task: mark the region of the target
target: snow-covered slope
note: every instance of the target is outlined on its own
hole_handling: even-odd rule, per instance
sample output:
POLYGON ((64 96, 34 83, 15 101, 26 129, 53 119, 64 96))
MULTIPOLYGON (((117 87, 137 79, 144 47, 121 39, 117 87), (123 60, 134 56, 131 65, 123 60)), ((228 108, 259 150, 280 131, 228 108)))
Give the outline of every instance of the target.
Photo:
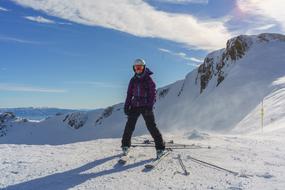
MULTIPOLYGON (((28 145, 0 144, 0 189, 9 190, 91 190, 99 189, 115 190, 135 189, 140 190, 152 189, 167 190, 179 190, 183 189, 188 190, 205 190, 209 189, 220 190, 283 190, 285 187, 285 157, 284 138, 285 132, 284 128, 277 132, 266 133, 266 135, 242 136, 236 136, 201 134, 195 132, 184 136, 166 137, 167 140, 172 139, 177 143, 198 144, 205 146, 211 145, 212 149, 176 149, 152 171, 144 170, 144 164, 148 164, 155 155, 155 148, 132 148, 130 152, 131 159, 126 165, 122 166, 117 163, 121 152, 120 147, 120 139, 100 139, 56 146, 46 145, 28 145), (219 166, 239 173, 239 176, 235 176, 227 172, 193 162, 190 158, 190 156, 219 166), (177 158, 178 154, 180 154, 186 168, 191 175, 185 176, 177 158), (206 138, 195 138, 198 136, 206 138)), ((141 142, 150 136, 135 137, 132 142, 141 142)))
MULTIPOLYGON (((170 124, 183 128, 189 128, 210 129, 216 131, 227 131, 231 130, 247 116, 258 108, 263 98, 272 94, 284 87, 284 80, 281 78, 285 76, 285 66, 284 62, 285 58, 284 50, 285 46, 285 38, 283 35, 269 34, 262 34, 258 36, 239 36, 228 41, 226 49, 217 51, 210 54, 206 57, 204 64, 194 71, 187 75, 181 96, 173 101, 178 102, 174 108, 167 105, 163 110, 170 110, 174 113, 178 113, 168 122, 175 121, 170 124)), ((256 122, 260 123, 260 119, 252 118, 252 122, 256 122)), ((166 98, 165 102, 171 101, 166 98)), ((245 126, 239 125, 240 129, 245 126)), ((265 117, 268 116, 266 111, 265 117)), ((283 118, 275 118, 277 120, 283 118)))
MULTIPOLYGON (((94 125, 93 120, 98 117, 101 113, 101 109, 92 111, 84 112, 76 112, 65 115, 60 115, 52 117, 42 121, 30 121, 25 119, 21 119, 15 116, 14 120, 8 120, 1 125, 6 126, 2 130, 3 132, 5 128, 5 132, 0 139, 0 143, 23 144, 51 144, 56 145, 90 140, 95 138, 99 138, 103 131, 106 133, 106 130, 98 130, 94 125), (84 125, 84 127, 81 126, 84 125)), ((5 115, 6 113, 1 114, 5 115)), ((0 130, 1 133, 1 127, 0 130)))
MULTIPOLYGON (((285 55, 284 51, 285 47, 285 36, 278 34, 261 34, 257 36, 248 36, 242 35, 229 40, 225 49, 222 49, 211 53, 205 58, 204 62, 198 69, 194 70, 187 75, 184 80, 179 81, 159 89, 155 112, 157 120, 158 126, 165 131, 199 129, 217 131, 221 132, 230 131, 236 127, 241 129, 246 127, 248 130, 253 131, 260 125, 260 105, 263 99, 267 97, 271 97, 271 101, 279 105, 268 105, 265 111, 265 127, 272 122, 276 122, 284 117, 284 110, 281 114, 279 109, 285 106, 283 101, 279 101, 283 96, 283 91, 285 83, 285 55), (273 116, 269 116, 274 113, 278 113, 273 116), (254 113, 257 117, 251 117, 254 113), (257 125, 252 126, 253 122, 257 125)), ((102 120, 102 126, 108 126, 110 121, 115 119, 116 114, 102 120)), ((119 119, 117 125, 118 127, 122 127, 125 120, 119 119)), ((143 129, 144 122, 141 119, 138 124, 143 129)), ((272 103, 265 102, 265 106, 272 103)), ((241 132, 242 130, 234 130, 241 132)))
MULTIPOLYGON (((260 127, 260 109, 262 100, 264 99, 265 112, 264 119, 264 130, 276 123, 276 126, 284 120, 284 109, 285 103, 284 99, 285 71, 285 56, 284 52, 285 46, 285 36, 278 34, 261 34, 257 36, 248 36, 242 35, 229 40, 225 49, 223 49, 210 53, 205 59, 203 64, 198 68, 189 73, 184 79, 164 87, 158 89, 157 101, 155 107, 155 114, 158 126, 163 132, 188 131, 194 129, 218 132, 242 132, 244 133, 253 132, 260 127)), ((6 131, 6 136, 0 138, 0 143, 57 144, 101 138, 116 137, 121 137, 126 121, 126 117, 123 113, 123 102, 109 107, 103 110, 80 112, 53 117, 38 123, 31 122, 21 123, 14 122, 6 131)), ((141 116, 138 121, 135 133, 137 135, 146 133, 146 128, 141 116)), ((270 127, 271 131, 275 127, 270 127)))

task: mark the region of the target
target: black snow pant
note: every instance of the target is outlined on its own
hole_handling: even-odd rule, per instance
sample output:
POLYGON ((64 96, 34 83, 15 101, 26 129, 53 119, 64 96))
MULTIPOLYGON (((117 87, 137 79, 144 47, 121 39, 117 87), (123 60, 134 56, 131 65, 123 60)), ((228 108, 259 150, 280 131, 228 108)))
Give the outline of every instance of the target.
POLYGON ((147 128, 151 135, 154 140, 155 144, 155 148, 158 150, 163 150, 165 149, 165 145, 161 134, 156 125, 153 111, 144 107, 139 107, 137 108, 133 108, 131 109, 129 114, 128 115, 128 119, 125 128, 124 133, 122 139, 122 147, 127 146, 125 147, 130 147, 131 145, 131 139, 133 132, 134 132, 136 123, 141 113, 145 121, 147 128))

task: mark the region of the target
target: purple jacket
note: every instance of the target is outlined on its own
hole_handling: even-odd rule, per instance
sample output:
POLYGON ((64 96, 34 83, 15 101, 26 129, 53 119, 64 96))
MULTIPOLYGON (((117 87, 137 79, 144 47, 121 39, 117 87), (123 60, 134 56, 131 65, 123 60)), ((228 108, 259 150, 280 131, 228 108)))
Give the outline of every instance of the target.
POLYGON ((154 82, 150 76, 150 75, 154 74, 147 67, 144 72, 140 77, 136 74, 132 77, 129 83, 126 101, 125 102, 125 107, 129 108, 138 107, 147 107, 152 108, 156 100, 156 86, 154 82))

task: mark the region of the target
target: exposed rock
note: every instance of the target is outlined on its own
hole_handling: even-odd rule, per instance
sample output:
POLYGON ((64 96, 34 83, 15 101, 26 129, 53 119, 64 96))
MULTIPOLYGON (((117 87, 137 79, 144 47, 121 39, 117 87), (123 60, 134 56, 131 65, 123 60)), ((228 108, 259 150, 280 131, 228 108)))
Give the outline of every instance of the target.
POLYGON ((223 52, 221 57, 215 57, 215 52, 210 54, 204 59, 204 63, 200 65, 198 69, 198 73, 196 79, 196 85, 198 81, 200 78, 200 93, 204 92, 203 91, 207 86, 209 82, 213 77, 213 76, 217 76, 216 86, 218 86, 225 78, 225 76, 223 70, 224 67, 229 65, 242 58, 253 43, 249 37, 242 35, 228 40, 227 44, 226 49, 222 49, 223 52))
POLYGON ((184 80, 180 90, 177 96, 180 96, 182 93, 184 89, 185 84, 185 80, 184 80))
POLYGON ((108 107, 104 110, 103 115, 104 119, 105 118, 109 117, 112 113, 114 108, 115 107, 112 106, 108 107))
POLYGON ((29 121, 29 120, 25 118, 24 117, 21 121, 25 123, 29 121))
POLYGON ((8 131, 7 127, 8 126, 4 124, 0 124, 0 137, 5 136, 7 133, 7 129, 8 131))
POLYGON ((158 92, 159 98, 160 99, 165 97, 168 93, 169 92, 169 88, 164 88, 166 89, 163 89, 158 92))
POLYGON ((265 33, 261 34, 257 36, 259 41, 262 42, 268 42, 273 40, 276 41, 276 40, 281 41, 285 41, 285 36, 281 34, 271 33, 265 33))
POLYGON ((78 129, 84 126, 84 125, 88 119, 88 117, 86 113, 84 112, 77 112, 69 114, 68 114, 63 121, 63 122, 67 122, 69 126, 75 129, 78 129))
MULTIPOLYGON (((96 120, 95 125, 98 124, 100 125, 101 124, 103 119, 106 118, 107 118, 112 115, 112 114, 114 110, 114 106, 109 106, 111 107, 107 107, 103 112, 101 116, 96 120)), ((117 111, 118 111, 122 109, 117 109, 117 111)))
POLYGON ((0 124, 14 119, 16 118, 15 114, 11 112, 5 112, 1 114, 0 115, 0 124))
MULTIPOLYGON (((210 79, 212 78, 213 70, 214 59, 210 57, 206 57, 203 64, 200 65, 198 69, 198 74, 200 74, 200 93, 202 93, 202 92, 206 87, 210 79)), ((197 83, 197 79, 196 77, 196 81, 197 83)))
POLYGON ((9 112, 3 112, 5 113, 1 113, 0 116, 0 137, 5 136, 7 134, 8 128, 10 125, 9 123, 17 118, 16 117, 14 114, 15 113, 9 112))
POLYGON ((223 54, 222 61, 225 62, 231 60, 235 61, 243 57, 250 46, 251 46, 252 42, 249 38, 243 35, 241 35, 239 36, 231 39, 227 41, 227 46, 223 54))
POLYGON ((55 114, 57 115, 55 116, 60 116, 64 114, 60 112, 59 112, 55 114))

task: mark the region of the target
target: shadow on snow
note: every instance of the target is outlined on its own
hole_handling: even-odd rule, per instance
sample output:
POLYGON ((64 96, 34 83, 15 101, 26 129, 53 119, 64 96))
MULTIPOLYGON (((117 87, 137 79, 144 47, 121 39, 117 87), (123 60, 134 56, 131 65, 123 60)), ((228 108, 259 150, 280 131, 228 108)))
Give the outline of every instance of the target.
POLYGON ((9 186, 3 189, 8 190, 33 190, 31 189, 38 190, 38 189, 45 190, 49 189, 53 190, 57 189, 58 190, 63 190, 71 188, 83 183, 86 181, 99 177, 105 176, 138 167, 147 163, 151 161, 152 159, 145 160, 138 162, 130 164, 124 165, 120 165, 116 164, 113 168, 97 172, 98 173, 86 173, 82 174, 82 172, 86 171, 93 168, 103 164, 116 158, 120 158, 120 154, 100 159, 86 164, 78 168, 67 171, 61 173, 57 173, 43 177, 35 179, 25 182, 9 186))

